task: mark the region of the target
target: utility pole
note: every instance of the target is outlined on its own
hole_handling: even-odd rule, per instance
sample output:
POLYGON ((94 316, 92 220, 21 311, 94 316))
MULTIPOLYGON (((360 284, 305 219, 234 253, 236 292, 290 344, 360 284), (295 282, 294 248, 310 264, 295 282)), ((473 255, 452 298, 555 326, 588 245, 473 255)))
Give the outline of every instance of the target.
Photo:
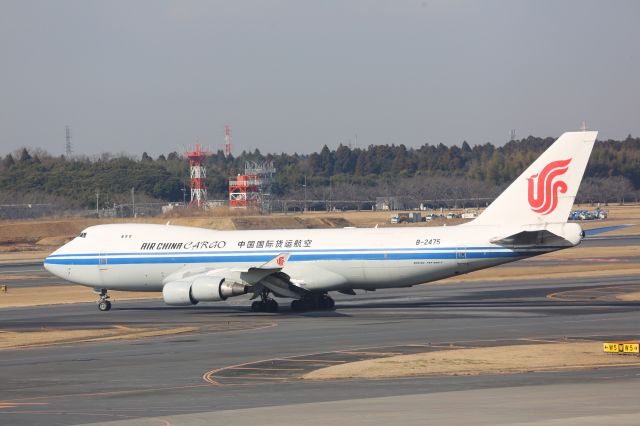
POLYGON ((133 187, 131 188, 132 204, 132 215, 135 219, 136 216, 135 209, 135 188, 133 187))
POLYGON ((307 211, 307 187, 306 174, 304 177, 304 186, 303 184, 304 190, 304 202, 303 213, 307 211))
POLYGON ((96 214, 99 219, 99 190, 96 190, 96 214))
POLYGON ((333 196, 332 181, 332 176, 330 176, 330 180, 329 195, 329 210, 327 211, 331 211, 332 209, 332 200, 333 196))

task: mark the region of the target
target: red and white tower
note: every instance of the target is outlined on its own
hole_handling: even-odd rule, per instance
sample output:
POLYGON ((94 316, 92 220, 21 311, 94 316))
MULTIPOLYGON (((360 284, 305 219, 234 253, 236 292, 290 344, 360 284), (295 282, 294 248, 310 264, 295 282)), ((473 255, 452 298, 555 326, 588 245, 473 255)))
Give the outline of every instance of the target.
POLYGON ((188 151, 184 154, 189 158, 190 174, 190 181, 191 193, 190 206, 202 207, 205 204, 207 195, 206 180, 206 171, 205 164, 206 158, 212 155, 211 151, 202 150, 201 145, 197 143, 193 151, 188 151))
POLYGON ((224 148, 224 153, 225 157, 229 157, 231 154, 232 149, 231 136, 231 129, 229 125, 225 125, 224 130, 224 137, 225 141, 224 148))
POLYGON ((260 191, 261 181, 258 175, 238 175, 236 179, 229 179, 229 205, 233 208, 260 208, 260 191))
POLYGON ((270 201, 270 190, 273 177, 276 170, 271 162, 258 163, 252 162, 245 162, 245 174, 229 179, 229 205, 233 208, 256 208, 267 214, 271 212, 270 201))

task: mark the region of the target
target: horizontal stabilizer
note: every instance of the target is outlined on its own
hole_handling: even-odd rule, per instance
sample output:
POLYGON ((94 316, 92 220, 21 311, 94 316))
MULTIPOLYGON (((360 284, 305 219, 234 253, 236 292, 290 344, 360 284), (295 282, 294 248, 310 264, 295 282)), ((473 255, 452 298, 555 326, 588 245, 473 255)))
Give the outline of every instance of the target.
POLYGON ((499 239, 492 239, 490 242, 501 246, 513 248, 522 248, 546 246, 563 247, 572 247, 574 244, 567 240, 547 230, 540 230, 536 231, 524 231, 499 239))
POLYGON ((623 225, 618 225, 605 227, 586 230, 584 230, 585 236, 590 236, 597 235, 602 233, 611 232, 629 227, 634 226, 634 224, 621 224, 623 225))

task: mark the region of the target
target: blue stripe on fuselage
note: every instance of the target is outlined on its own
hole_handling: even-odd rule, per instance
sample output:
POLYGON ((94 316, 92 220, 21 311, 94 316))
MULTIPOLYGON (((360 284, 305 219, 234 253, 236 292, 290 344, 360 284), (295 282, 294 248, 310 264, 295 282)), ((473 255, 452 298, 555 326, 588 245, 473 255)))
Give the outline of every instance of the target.
MULTIPOLYGON (((256 254, 273 253, 274 256, 281 253, 304 253, 349 252, 369 252, 418 251, 439 251, 458 250, 457 248, 445 247, 424 247, 406 248, 350 249, 295 249, 281 247, 283 248, 270 248, 267 250, 233 250, 174 252, 171 251, 167 252, 160 251, 154 252, 125 252, 103 253, 80 253, 72 254, 68 253, 58 254, 51 254, 48 258, 59 257, 81 257, 104 256, 135 256, 142 255, 151 256, 174 255, 205 255, 228 254, 256 254)), ((496 247, 473 247, 465 249, 476 250, 504 250, 504 248, 496 247)))
MULTIPOLYGON (((165 255, 161 257, 156 255, 151 256, 145 253, 126 257, 107 255, 91 257, 87 255, 77 255, 73 258, 69 257, 47 257, 44 263, 66 265, 98 265, 101 259, 105 259, 108 265, 125 264, 202 263, 265 263, 272 259, 276 254, 270 253, 237 255, 231 254, 205 255, 194 255, 190 254, 179 256, 165 255)), ((447 252, 407 252, 403 253, 393 252, 386 253, 382 252, 374 253, 370 252, 350 253, 335 252, 331 253, 306 253, 302 252, 294 253, 290 256, 289 261, 308 261, 331 260, 345 261, 352 260, 419 260, 456 259, 459 252, 455 251, 447 252)), ((494 250, 487 251, 464 251, 464 257, 460 259, 484 259, 514 257, 524 257, 547 252, 549 250, 505 251, 498 251, 494 250)))

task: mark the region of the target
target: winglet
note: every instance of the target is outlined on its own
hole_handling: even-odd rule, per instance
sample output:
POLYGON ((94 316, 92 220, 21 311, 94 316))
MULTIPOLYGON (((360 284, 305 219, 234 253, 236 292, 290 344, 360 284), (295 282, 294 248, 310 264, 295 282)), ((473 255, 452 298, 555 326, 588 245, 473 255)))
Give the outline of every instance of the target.
POLYGON ((290 256, 290 253, 280 253, 272 259, 259 267, 259 269, 280 269, 284 268, 290 256))

